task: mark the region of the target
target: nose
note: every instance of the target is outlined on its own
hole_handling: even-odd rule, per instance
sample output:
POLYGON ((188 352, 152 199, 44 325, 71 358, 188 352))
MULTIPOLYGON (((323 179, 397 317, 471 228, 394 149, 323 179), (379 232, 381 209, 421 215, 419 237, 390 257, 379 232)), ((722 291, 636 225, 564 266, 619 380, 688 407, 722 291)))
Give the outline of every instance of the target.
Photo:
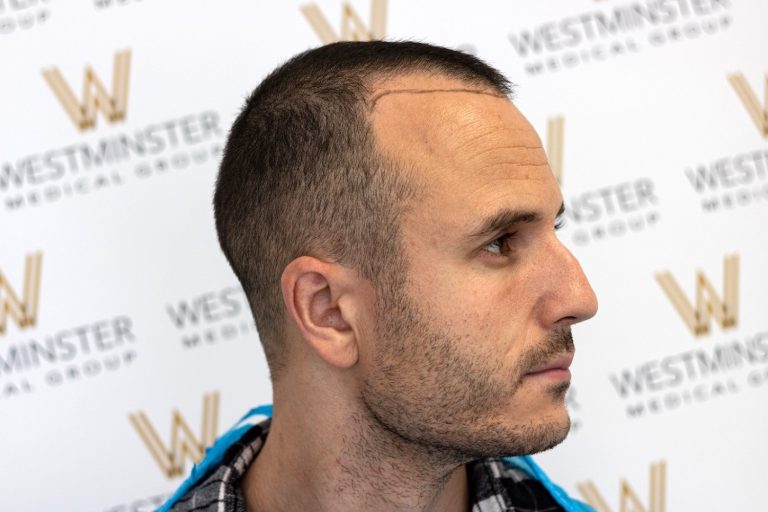
POLYGON ((566 327, 593 317, 597 311, 597 298, 581 266, 576 258, 557 238, 553 237, 548 269, 543 269, 548 275, 544 280, 548 285, 548 289, 545 293, 542 307, 543 321, 549 326, 566 327))

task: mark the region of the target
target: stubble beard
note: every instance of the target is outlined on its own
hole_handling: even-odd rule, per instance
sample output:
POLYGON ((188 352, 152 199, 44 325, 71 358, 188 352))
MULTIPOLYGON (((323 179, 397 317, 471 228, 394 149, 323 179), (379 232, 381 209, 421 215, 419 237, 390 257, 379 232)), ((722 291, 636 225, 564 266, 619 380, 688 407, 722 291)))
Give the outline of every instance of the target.
MULTIPOLYGON (((566 416, 555 421, 515 421, 502 411, 522 384, 524 374, 549 361, 553 356, 574 351, 570 329, 554 331, 536 350, 524 353, 517 366, 515 375, 501 381, 503 363, 499 357, 491 361, 471 357, 461 352, 462 338, 436 325, 410 298, 403 283, 389 283, 389 287, 379 287, 376 332, 378 351, 375 358, 375 366, 362 389, 361 398, 371 422, 403 445, 396 448, 416 450, 424 453, 436 464, 456 465, 483 458, 530 454, 548 449, 558 444, 566 437, 570 427, 570 419, 566 416)), ((563 403, 569 382, 550 386, 547 391, 553 401, 563 403)), ((465 346, 475 340, 464 340, 465 346)))

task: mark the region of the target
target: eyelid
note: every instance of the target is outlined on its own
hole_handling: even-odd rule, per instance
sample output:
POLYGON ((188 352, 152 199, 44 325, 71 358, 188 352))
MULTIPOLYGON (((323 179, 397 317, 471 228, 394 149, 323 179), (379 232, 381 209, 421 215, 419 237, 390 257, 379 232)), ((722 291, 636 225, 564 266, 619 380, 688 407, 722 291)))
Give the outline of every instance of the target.
POLYGON ((498 257, 507 257, 512 252, 512 248, 504 248, 510 240, 515 238, 517 231, 506 231, 500 233, 481 247, 481 251, 498 257), (500 252, 496 253, 487 249, 490 245, 498 243, 500 252))
POLYGON ((496 234, 492 239, 488 241, 485 245, 487 245, 500 240, 507 240, 516 236, 519 230, 515 229, 513 230, 508 230, 502 231, 496 234))

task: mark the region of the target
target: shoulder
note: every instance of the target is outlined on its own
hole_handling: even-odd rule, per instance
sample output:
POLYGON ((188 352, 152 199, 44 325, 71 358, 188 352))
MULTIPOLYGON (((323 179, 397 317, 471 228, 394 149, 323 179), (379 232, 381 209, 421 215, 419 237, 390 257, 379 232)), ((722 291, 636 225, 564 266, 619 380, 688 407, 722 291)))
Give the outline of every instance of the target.
POLYGON ((256 457, 263 444, 269 429, 269 419, 267 421, 251 426, 240 437, 218 454, 215 445, 209 450, 201 463, 193 469, 192 474, 179 488, 176 493, 159 511, 166 512, 245 512, 245 505, 240 485, 240 480, 256 457))
POLYGON ((239 499, 236 482, 231 481, 232 472, 230 467, 222 466, 204 480, 196 484, 176 500, 168 510, 172 512, 210 512, 222 510, 229 512, 240 512, 245 510, 242 505, 238 507, 237 503, 239 499))

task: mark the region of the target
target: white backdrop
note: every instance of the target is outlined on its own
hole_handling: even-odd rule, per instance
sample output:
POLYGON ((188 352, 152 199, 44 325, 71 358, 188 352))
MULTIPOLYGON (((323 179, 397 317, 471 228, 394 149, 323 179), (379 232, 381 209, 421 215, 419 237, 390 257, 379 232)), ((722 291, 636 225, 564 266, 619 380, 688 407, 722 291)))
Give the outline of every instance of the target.
POLYGON ((504 71, 518 86, 516 103, 538 129, 560 174, 569 215, 561 236, 583 264, 601 303, 598 317, 574 329, 578 351, 569 403, 575 428, 562 446, 536 457, 557 483, 602 511, 768 510, 768 314, 768 242, 764 223, 768 220, 767 4, 759 0, 535 0, 466 2, 382 0, 371 24, 371 0, 241 2, 0 0, 0 113, 0 425, 0 510, 151 511, 187 474, 202 445, 230 426, 249 407, 271 400, 265 363, 244 298, 218 247, 212 220, 212 188, 225 136, 247 93, 275 66, 293 54, 321 43, 317 12, 341 38, 342 19, 382 28, 387 38, 423 40, 475 53, 504 71), (95 126, 78 128, 43 73, 59 73, 59 91, 71 89, 76 108, 102 85, 112 111, 80 113, 95 126), (129 55, 127 66, 114 56, 129 55))

